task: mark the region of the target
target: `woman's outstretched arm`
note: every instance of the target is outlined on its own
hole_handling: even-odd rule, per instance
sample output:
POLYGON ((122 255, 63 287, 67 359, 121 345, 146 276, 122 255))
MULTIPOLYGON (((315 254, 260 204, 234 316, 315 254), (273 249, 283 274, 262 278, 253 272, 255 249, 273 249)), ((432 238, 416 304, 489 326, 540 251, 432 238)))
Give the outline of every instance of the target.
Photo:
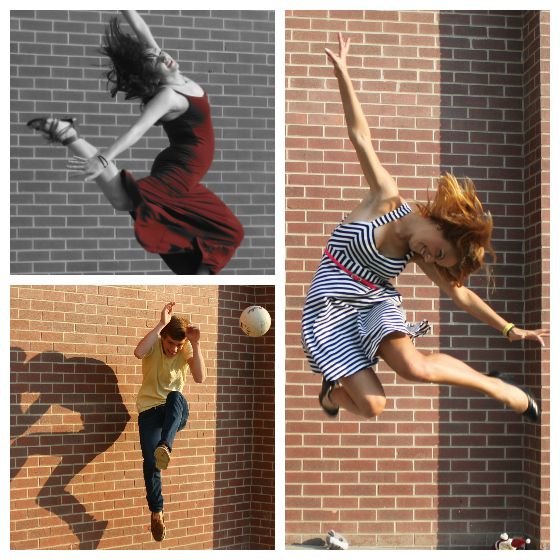
POLYGON ((67 168, 78 173, 74 176, 89 180, 93 180, 101 174, 109 161, 115 159, 118 155, 138 142, 147 131, 151 127, 169 112, 178 111, 185 111, 188 107, 188 102, 184 96, 177 95, 171 88, 165 87, 153 98, 147 104, 142 114, 138 120, 126 133, 121 136, 107 149, 88 159, 76 156, 70 159, 67 168))
POLYGON ((148 26, 140 15, 135 10, 122 10, 121 12, 129 25, 133 30, 139 41, 145 44, 147 48, 154 48, 160 50, 159 46, 155 40, 148 26))
POLYGON ((370 129, 354 89, 347 69, 346 58, 349 51, 350 39, 345 40, 339 32, 339 56, 335 55, 330 49, 324 49, 333 64, 338 83, 347 125, 349 137, 356 151, 364 175, 370 187, 374 194, 385 193, 393 197, 397 188, 395 181, 381 164, 372 144, 370 129))
MULTIPOLYGON (((449 296, 458 308, 468 313, 473 317, 493 328, 501 332, 509 323, 497 313, 475 293, 464 286, 457 287, 443 277, 438 271, 435 265, 418 259, 414 261, 431 280, 445 293, 449 296)), ((525 339, 537 341, 542 346, 546 346, 543 338, 549 335, 549 329, 526 330, 518 327, 515 327, 508 332, 507 338, 511 341, 525 339)))
POLYGON ((173 111, 186 110, 188 107, 188 102, 183 96, 179 96, 170 88, 162 88, 160 92, 148 102, 137 122, 111 146, 103 154, 108 160, 112 160, 125 150, 134 145, 149 129, 152 126, 168 113, 173 111))

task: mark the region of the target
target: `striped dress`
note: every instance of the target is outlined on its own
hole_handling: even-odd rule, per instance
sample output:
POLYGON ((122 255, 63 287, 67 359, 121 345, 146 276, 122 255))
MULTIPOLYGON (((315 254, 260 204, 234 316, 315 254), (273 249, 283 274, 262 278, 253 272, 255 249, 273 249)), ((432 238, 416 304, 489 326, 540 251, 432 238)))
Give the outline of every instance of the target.
POLYGON ((336 265, 327 255, 323 256, 307 295, 302 318, 302 339, 303 347, 313 372, 323 374, 327 380, 332 381, 351 375, 378 362, 377 352, 382 339, 393 332, 400 332, 416 337, 428 331, 430 326, 425 320, 414 326, 407 324, 401 306, 402 298, 389 281, 400 274, 413 255, 412 250, 402 258, 387 258, 377 250, 374 238, 374 229, 411 213, 411 208, 404 203, 392 211, 371 221, 362 221, 340 224, 333 232, 326 248, 342 265, 355 274, 379 287, 374 290, 353 279, 336 265))

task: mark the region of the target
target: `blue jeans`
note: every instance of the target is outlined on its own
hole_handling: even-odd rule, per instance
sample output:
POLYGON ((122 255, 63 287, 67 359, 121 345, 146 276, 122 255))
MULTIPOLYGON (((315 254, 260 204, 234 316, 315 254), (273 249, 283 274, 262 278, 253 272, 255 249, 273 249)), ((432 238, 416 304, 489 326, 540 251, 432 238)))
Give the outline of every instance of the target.
POLYGON ((143 458, 143 471, 146 489, 146 497, 150 511, 159 512, 163 510, 163 502, 161 478, 161 471, 155 467, 154 451, 158 445, 165 443, 171 452, 176 433, 185 427, 189 414, 189 409, 187 401, 179 391, 172 391, 167 396, 166 403, 141 412, 138 417, 140 441, 143 458))

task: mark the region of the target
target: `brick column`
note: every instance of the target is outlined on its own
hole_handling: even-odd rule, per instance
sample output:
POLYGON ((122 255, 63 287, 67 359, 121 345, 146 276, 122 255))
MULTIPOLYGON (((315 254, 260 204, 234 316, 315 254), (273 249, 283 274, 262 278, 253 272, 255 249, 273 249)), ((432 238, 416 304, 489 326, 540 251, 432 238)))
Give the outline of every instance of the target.
MULTIPOLYGON (((524 202, 525 252, 524 275, 525 279, 524 308, 525 324, 534 329, 550 323, 550 209, 550 135, 549 66, 550 62, 549 45, 549 12, 527 11, 523 19, 524 104, 526 108, 524 115, 524 202)), ((527 426, 524 435, 523 461, 524 481, 523 491, 525 531, 534 537, 537 545, 542 549, 550 547, 550 365, 548 348, 542 349, 533 345, 526 345, 524 350, 525 378, 527 383, 540 398, 543 414, 541 425, 537 427, 527 426)))

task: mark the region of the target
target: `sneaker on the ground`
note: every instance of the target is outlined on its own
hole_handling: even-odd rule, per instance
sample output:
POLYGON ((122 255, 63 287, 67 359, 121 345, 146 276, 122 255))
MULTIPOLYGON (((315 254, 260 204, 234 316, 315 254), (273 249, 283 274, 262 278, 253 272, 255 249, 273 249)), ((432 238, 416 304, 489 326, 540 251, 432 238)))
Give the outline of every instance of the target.
POLYGON ((332 550, 347 550, 349 545, 347 540, 341 534, 337 533, 333 530, 329 530, 327 534, 326 542, 329 549, 332 550))

